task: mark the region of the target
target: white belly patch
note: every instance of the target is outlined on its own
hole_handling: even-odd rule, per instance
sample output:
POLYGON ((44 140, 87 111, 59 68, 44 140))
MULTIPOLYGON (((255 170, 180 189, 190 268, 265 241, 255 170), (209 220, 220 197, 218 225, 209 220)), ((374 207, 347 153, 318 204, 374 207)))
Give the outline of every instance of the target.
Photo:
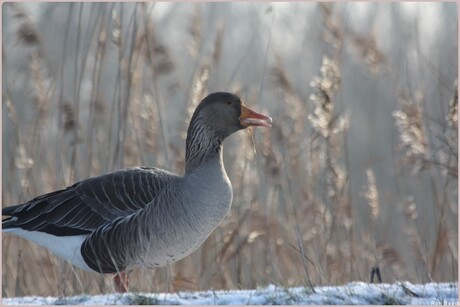
POLYGON ((41 232, 24 230, 16 228, 17 229, 12 229, 2 230, 6 233, 11 233, 30 241, 49 250, 54 254, 68 261, 78 267, 87 271, 94 272, 86 264, 83 259, 80 251, 81 245, 88 236, 82 235, 65 237, 67 236, 56 236, 41 232))

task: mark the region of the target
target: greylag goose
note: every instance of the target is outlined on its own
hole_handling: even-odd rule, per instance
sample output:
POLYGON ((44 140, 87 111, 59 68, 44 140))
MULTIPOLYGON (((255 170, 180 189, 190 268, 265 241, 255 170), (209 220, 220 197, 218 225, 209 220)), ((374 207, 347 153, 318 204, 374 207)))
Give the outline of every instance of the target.
POLYGON ((116 291, 125 292, 127 285, 127 272, 138 267, 160 267, 184 258, 198 248, 221 222, 229 210, 233 196, 232 187, 223 164, 223 140, 233 133, 251 126, 271 127, 272 119, 268 116, 259 114, 245 106, 238 97, 230 93, 218 92, 209 95, 200 102, 191 119, 187 132, 185 174, 181 176, 158 168, 146 167, 129 168, 82 180, 69 187, 37 197, 23 204, 2 208, 2 215, 9 216, 2 221, 2 230, 24 238, 50 250, 54 254, 87 271, 114 274, 116 291))

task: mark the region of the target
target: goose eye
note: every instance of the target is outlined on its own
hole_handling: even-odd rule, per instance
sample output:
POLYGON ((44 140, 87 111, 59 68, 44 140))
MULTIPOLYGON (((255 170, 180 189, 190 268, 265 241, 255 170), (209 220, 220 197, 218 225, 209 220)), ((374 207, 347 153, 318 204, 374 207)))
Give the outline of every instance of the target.
POLYGON ((226 103, 227 105, 231 105, 233 103, 231 101, 227 101, 226 103))

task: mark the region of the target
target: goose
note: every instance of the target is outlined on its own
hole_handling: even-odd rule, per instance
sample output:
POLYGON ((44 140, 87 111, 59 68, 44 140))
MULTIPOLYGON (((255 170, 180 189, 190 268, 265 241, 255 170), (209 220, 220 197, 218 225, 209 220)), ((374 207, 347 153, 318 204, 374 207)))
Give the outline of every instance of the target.
POLYGON ((43 247, 77 267, 87 271, 114 275, 115 291, 126 292, 128 285, 128 272, 139 267, 152 268, 164 266, 188 256, 200 247, 228 213, 233 199, 232 187, 223 164, 223 142, 229 135, 251 126, 271 127, 272 119, 268 116, 260 114, 245 106, 238 96, 225 92, 211 93, 201 101, 193 113, 187 132, 186 142, 185 171, 182 176, 155 167, 140 167, 123 169, 80 181, 66 188, 39 196, 23 204, 3 208, 2 231, 16 235, 43 247))

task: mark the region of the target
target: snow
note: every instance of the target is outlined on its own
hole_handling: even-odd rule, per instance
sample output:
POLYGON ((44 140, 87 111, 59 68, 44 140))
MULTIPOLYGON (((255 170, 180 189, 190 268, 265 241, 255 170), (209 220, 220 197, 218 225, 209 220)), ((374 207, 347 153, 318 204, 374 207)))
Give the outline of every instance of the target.
POLYGON ((273 305, 324 304, 328 305, 337 304, 368 304, 377 305, 387 304, 436 305, 458 305, 458 283, 432 283, 421 285, 415 285, 407 282, 391 284, 370 284, 362 282, 354 282, 341 286, 331 286, 315 287, 315 294, 307 287, 286 288, 272 285, 255 290, 210 291, 196 292, 162 293, 153 294, 141 293, 112 294, 91 296, 87 295, 68 297, 39 297, 3 298, 3 305, 61 305, 65 304, 76 305, 150 305, 156 304, 163 305, 259 305, 266 304, 273 305))

